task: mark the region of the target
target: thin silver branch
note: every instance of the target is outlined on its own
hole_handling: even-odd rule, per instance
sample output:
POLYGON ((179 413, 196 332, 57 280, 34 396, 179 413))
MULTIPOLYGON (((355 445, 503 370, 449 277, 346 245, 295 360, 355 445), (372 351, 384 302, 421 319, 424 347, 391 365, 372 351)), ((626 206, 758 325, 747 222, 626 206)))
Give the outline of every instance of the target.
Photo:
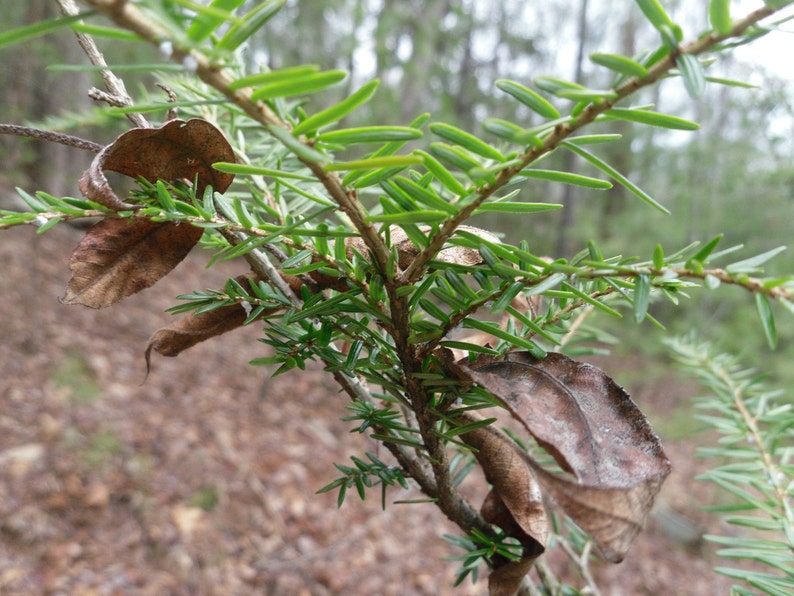
MULTIPOLYGON (((88 94, 92 99, 105 102, 116 107, 132 107, 133 102, 127 91, 123 81, 112 72, 95 42, 91 36, 84 33, 75 32, 78 42, 91 63, 96 66, 100 67, 100 73, 105 83, 105 91, 95 88, 89 89, 88 94)), ((74 0, 56 0, 62 13, 68 16, 74 16, 79 14, 79 10, 74 0)), ((136 127, 147 128, 152 126, 141 114, 128 112, 127 117, 136 127)))

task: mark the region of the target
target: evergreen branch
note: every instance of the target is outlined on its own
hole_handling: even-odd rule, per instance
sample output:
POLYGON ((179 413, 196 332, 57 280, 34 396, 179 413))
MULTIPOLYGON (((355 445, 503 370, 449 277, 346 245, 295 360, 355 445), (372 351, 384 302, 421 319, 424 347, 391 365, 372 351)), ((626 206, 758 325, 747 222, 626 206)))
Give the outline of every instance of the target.
MULTIPOLYGON (((431 471, 422 465, 422 461, 411 449, 392 441, 382 441, 405 471, 407 471, 427 496, 438 500, 440 508, 465 531, 475 528, 489 535, 493 534, 491 527, 469 502, 455 490, 451 477, 447 452, 435 431, 435 418, 429 415, 427 407, 418 408, 414 403, 414 411, 423 414, 417 416, 419 429, 426 447, 431 456, 431 471)), ((254 249, 246 253, 245 257, 253 269, 281 291, 299 309, 300 301, 278 271, 266 257, 254 249)), ((339 370, 334 370, 332 373, 336 381, 349 396, 354 400, 374 405, 374 400, 368 387, 356 375, 350 376, 339 370)), ((220 218, 213 218, 227 222, 228 226, 218 230, 232 245, 238 244, 249 230, 231 230, 238 225, 220 218)), ((413 396, 425 393, 423 388, 419 387, 413 392, 409 391, 409 395, 413 396)), ((374 430, 383 435, 388 434, 388 430, 376 425, 374 430)), ((322 358, 325 365, 329 366, 334 363, 326 358, 322 358)), ((337 347, 335 351, 341 353, 337 347)))
MULTIPOLYGON (((256 101, 251 98, 252 92, 249 88, 232 89, 232 77, 225 71, 212 63, 208 57, 199 51, 179 46, 164 28, 157 24, 134 4, 125 0, 85 0, 88 4, 112 20, 118 25, 133 32, 154 45, 158 45, 167 39, 173 43, 172 57, 175 61, 191 64, 195 69, 195 73, 202 81, 222 94, 278 138, 284 134, 291 136, 290 126, 262 101, 256 101)), ((366 215, 354 192, 346 190, 336 174, 325 171, 320 163, 298 156, 324 186, 331 197, 349 218, 372 253, 379 270, 385 272, 389 255, 389 251, 375 229, 366 219, 366 215)))
POLYGON ((749 382, 747 378, 752 371, 740 371, 734 358, 730 358, 725 355, 715 354, 708 344, 697 345, 693 342, 679 340, 667 342, 673 347, 680 362, 690 368, 739 414, 743 429, 741 434, 747 437, 747 443, 757 454, 763 468, 765 481, 772 487, 782 518, 786 519, 792 531, 794 531, 794 515, 787 504, 788 496, 787 488, 780 480, 781 474, 779 468, 773 460, 774 450, 767 449, 769 443, 760 424, 759 416, 751 412, 749 403, 763 393, 759 385, 749 382))
MULTIPOLYGON (((593 280, 608 278, 618 275, 624 279, 633 279, 645 274, 657 279, 672 275, 679 279, 702 279, 713 278, 725 284, 738 286, 754 294, 762 294, 776 300, 780 299, 794 301, 794 289, 791 284, 769 285, 761 278, 744 275, 733 274, 726 268, 695 269, 686 267, 642 268, 632 269, 620 266, 607 271, 607 266, 597 269, 589 267, 577 270, 575 274, 578 279, 593 280)), ((63 222, 98 217, 148 219, 153 219, 152 214, 145 211, 127 212, 116 212, 115 211, 96 210, 84 210, 79 213, 64 213, 55 211, 37 212, 34 216, 5 223, 0 216, 0 230, 24 225, 40 226, 55 219, 63 222)), ((211 224, 216 228, 229 232, 264 238, 272 237, 273 231, 239 224, 218 216, 209 218, 180 215, 178 220, 197 225, 201 227, 211 224)), ((495 293, 473 303, 466 309, 454 314, 446 327, 448 331, 458 325, 464 319, 475 312, 487 302, 498 299, 502 293, 495 293)), ((549 273, 530 279, 524 280, 525 287, 530 288, 541 283, 550 277, 553 273, 549 273)), ((596 299, 611 294, 613 290, 608 289, 592 293, 589 297, 596 299)), ((573 303, 560 312, 565 314, 575 309, 573 303)), ((30 213, 5 212, 7 218, 9 214, 18 215, 34 215, 30 213)), ((324 261, 328 267, 338 269, 334 262, 324 261)), ((367 287, 352 280, 364 293, 367 287)), ((296 245, 297 249, 306 247, 296 245)))
POLYGON ((512 181, 519 172, 545 155, 555 150, 576 131, 592 123, 622 100, 642 89, 658 82, 677 66, 676 59, 682 55, 697 56, 709 51, 725 40, 739 37, 758 22, 774 14, 793 2, 788 2, 778 7, 766 6, 753 12, 735 23, 728 34, 719 35, 712 32, 690 43, 680 46, 651 67, 646 75, 632 77, 616 88, 614 98, 601 100, 591 103, 579 114, 567 121, 557 125, 550 134, 543 139, 542 143, 519 155, 513 164, 499 171, 493 183, 485 185, 479 189, 477 197, 456 214, 445 221, 438 232, 430 240, 429 244, 402 274, 400 283, 407 285, 414 283, 421 277, 428 263, 442 248, 460 226, 489 198, 512 181))
POLYGON ((700 363, 702 367, 708 367, 715 376, 718 381, 724 385, 726 393, 731 399, 733 406, 740 415, 746 429, 749 443, 754 446, 765 472, 764 477, 772 488, 776 499, 776 506, 780 508, 780 514, 787 522, 789 531, 794 535, 794 514, 788 502, 789 498, 788 490, 781 482, 782 475, 779 468, 773 460, 772 452, 764 447, 768 444, 759 425, 757 417, 750 412, 747 403, 748 398, 744 390, 744 384, 735 380, 728 370, 709 359, 707 354, 700 363))
MULTIPOLYGON (((728 463, 706 471, 699 479, 712 482, 736 496, 741 502, 741 509, 756 515, 740 518, 726 515, 725 522, 733 524, 754 527, 767 533, 764 537, 748 539, 740 535, 705 537, 728 548, 717 553, 727 557, 749 559, 768 565, 772 571, 783 571, 783 577, 764 573, 735 573, 731 568, 714 568, 717 572, 741 579, 769 594, 787 593, 784 587, 792 588, 791 564, 794 545, 794 510, 791 505, 792 482, 791 468, 788 464, 793 417, 790 406, 780 392, 767 392, 752 369, 740 369, 736 358, 715 352, 708 343, 699 343, 690 337, 665 341, 673 350, 675 358, 712 391, 713 395, 696 398, 700 408, 714 411, 716 415, 701 418, 722 436, 718 446, 701 450, 700 455, 723 458, 728 463), (758 584, 753 581, 760 578, 771 581, 758 584)), ((724 509, 718 506, 712 510, 735 513, 737 509, 724 509)))
MULTIPOLYGON (((617 273, 624 279, 636 279, 643 275, 654 277, 663 277, 672 274, 678 279, 699 279, 714 278, 726 284, 738 286, 753 294, 761 294, 777 300, 794 300, 794 289, 781 285, 768 286, 761 278, 733 275, 723 268, 699 270, 682 267, 669 267, 660 269, 630 269, 620 268, 614 271, 608 272, 586 268, 576 272, 575 277, 581 280, 595 280, 615 277, 617 273)), ((452 314, 438 337, 423 344, 418 353, 420 357, 425 357, 434 351, 442 340, 468 317, 477 312, 486 304, 499 299, 506 289, 501 292, 490 294, 468 304, 466 308, 452 314)), ((591 304, 586 299, 578 299, 561 308, 550 317, 538 324, 543 327, 557 323, 567 315, 591 304)), ((592 292, 587 295, 591 302, 607 298, 615 294, 616 288, 610 285, 604 289, 592 292)), ((554 274, 550 273, 528 280, 523 280, 525 287, 530 288, 541 283, 554 274)), ((528 333, 524 339, 531 339, 536 333, 528 333)))

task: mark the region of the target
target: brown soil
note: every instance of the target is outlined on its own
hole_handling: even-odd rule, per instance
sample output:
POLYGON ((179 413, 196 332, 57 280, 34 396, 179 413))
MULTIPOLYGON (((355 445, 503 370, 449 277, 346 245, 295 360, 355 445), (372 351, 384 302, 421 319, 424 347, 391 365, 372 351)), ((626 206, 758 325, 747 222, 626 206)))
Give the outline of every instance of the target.
MULTIPOLYGON (((460 533, 431 505, 390 505, 382 512, 377 489, 362 503, 353 492, 338 511, 335 493, 314 494, 337 476, 332 462, 349 463, 349 457, 369 450, 387 458, 388 454, 340 420, 347 400, 319 368, 268 378, 272 371, 248 366, 250 358, 268 354, 255 325, 198 346, 175 359, 156 358, 146 383, 143 351, 150 333, 171 320, 164 311, 179 293, 220 285, 227 276, 242 272, 230 264, 207 271, 205 255, 194 255, 157 286, 100 312, 57 302, 68 278, 67 258, 80 233, 62 225, 39 237, 29 229, 0 232, 0 297, 4 310, 0 323, 0 594, 486 594, 485 582, 452 588, 456 564, 441 559, 458 553, 440 536, 460 533)), ((604 594, 726 594, 730 582, 712 573, 713 557, 697 538, 700 527, 715 524, 697 508, 712 498, 706 485, 692 481, 698 470, 691 442, 668 442, 667 449, 676 469, 664 488, 661 507, 622 565, 593 564, 604 594)), ((664 413, 668 406, 658 402, 669 394, 652 387, 639 389, 638 403, 656 402, 655 411, 664 413)), ((564 575, 570 567, 558 551, 547 559, 554 570, 564 575)), ((387 500, 420 498, 418 490, 389 492, 387 500)))

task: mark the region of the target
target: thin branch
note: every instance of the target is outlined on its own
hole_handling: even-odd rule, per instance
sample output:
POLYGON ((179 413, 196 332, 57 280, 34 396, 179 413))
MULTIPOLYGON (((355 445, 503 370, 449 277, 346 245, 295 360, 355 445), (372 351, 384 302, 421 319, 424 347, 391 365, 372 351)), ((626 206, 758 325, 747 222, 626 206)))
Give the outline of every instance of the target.
MULTIPOLYGON (((721 268, 698 270, 679 267, 667 267, 660 269, 622 269, 610 271, 583 269, 576 272, 575 276, 579 279, 592 280, 619 277, 623 279, 631 279, 645 275, 662 278, 671 274, 680 279, 702 279, 713 278, 728 285, 739 286, 753 294, 761 294, 776 300, 794 300, 794 277, 791 284, 768 285, 760 278, 740 275, 734 276, 728 270, 721 268)), ((468 307, 452 314, 442 328, 441 332, 436 338, 424 343, 418 353, 419 357, 425 357, 433 352, 452 330, 459 326, 465 319, 481 309, 485 304, 497 300, 507 288, 500 292, 489 294, 469 303, 468 307)), ((586 300, 578 299, 573 301, 549 318, 543 321, 542 326, 553 325, 569 314, 582 308, 590 306, 586 300)), ((586 296, 592 300, 598 300, 614 294, 618 290, 610 285, 604 289, 592 292, 586 296)), ((544 281, 554 273, 549 273, 535 278, 521 280, 525 287, 530 288, 544 281)), ((589 315, 589 309, 572 324, 577 326, 581 325, 585 316, 589 315)), ((562 340, 562 346, 568 341, 574 329, 573 325, 562 340)), ((528 339, 536 335, 532 332, 524 337, 528 339)))
POLYGON ((589 594, 593 596, 600 596, 600 592, 590 570, 589 561, 593 547, 593 540, 587 540, 580 554, 576 549, 565 537, 561 537, 559 543, 562 549, 567 555, 575 566, 586 582, 587 586, 581 590, 581 594, 589 594))
POLYGON ((553 571, 545 561, 545 557, 541 557, 535 562, 534 567, 543 585, 548 591, 548 593, 555 594, 561 593, 561 585, 553 571))
MULTIPOLYGON (((267 257, 256 248, 245 253, 244 257, 251 267, 254 272, 274 286, 296 307, 300 308, 301 302, 267 257)), ((234 231, 227 227, 222 228, 218 228, 218 232, 233 246, 236 246, 243 242, 247 239, 247 234, 241 231, 234 231)))
POLYGON ((24 126, 9 124, 0 124, 0 134, 14 135, 57 143, 96 153, 102 150, 105 146, 98 143, 71 135, 24 126))
POLYGON ((782 518, 786 518, 794 530, 794 518, 788 504, 787 488, 780 483, 778 467, 773 460, 772 453, 766 447, 768 442, 764 440, 764 434, 759 426, 757 417, 749 410, 746 402, 747 396, 744 391, 745 387, 743 383, 737 383, 727 369, 710 360, 708 352, 703 363, 710 365, 715 374, 723 384, 735 408, 741 416, 749 435, 750 442, 755 448, 765 472, 766 480, 772 486, 782 518))
MULTIPOLYGON (((126 90, 123 80, 116 76, 108 67, 103 55, 91 36, 84 33, 75 32, 79 44, 93 65, 100 67, 100 73, 104 81, 106 92, 93 87, 88 93, 92 99, 106 102, 110 105, 118 107, 128 107, 134 104, 126 90)), ((74 0, 56 0, 63 15, 74 16, 79 14, 79 10, 74 0)), ((128 113, 127 118, 137 127, 146 128, 151 126, 147 120, 139 113, 128 113)))
POLYGON ((728 39, 741 36, 747 29, 782 9, 768 6, 757 10, 735 23, 729 33, 722 35, 711 33, 680 47, 652 66, 644 77, 632 77, 615 89, 615 98, 591 103, 579 114, 567 122, 558 124, 539 146, 534 147, 518 157, 519 163, 501 170, 495 177, 495 181, 480 188, 476 199, 466 205, 461 211, 444 222, 440 229, 430 240, 428 245, 402 274, 401 283, 406 284, 415 283, 421 276, 429 261, 434 258, 463 222, 467 220, 482 203, 514 179, 519 172, 543 156, 558 148, 564 140, 583 127, 592 123, 596 118, 615 106, 620 101, 633 94, 638 90, 656 83, 676 67, 676 58, 684 54, 699 55, 712 49, 720 43, 728 39))

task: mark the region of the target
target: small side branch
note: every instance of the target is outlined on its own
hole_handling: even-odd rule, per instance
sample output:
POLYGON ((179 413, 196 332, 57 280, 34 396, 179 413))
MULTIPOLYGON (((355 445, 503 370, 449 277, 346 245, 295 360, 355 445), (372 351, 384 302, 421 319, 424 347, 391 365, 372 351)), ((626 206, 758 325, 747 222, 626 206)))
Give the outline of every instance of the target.
POLYGON ((96 153, 102 150, 104 146, 95 142, 71 135, 24 126, 9 124, 0 124, 0 134, 14 135, 57 143, 96 153))
MULTIPOLYGON (((127 92, 123 81, 110 70, 102 54, 91 36, 77 32, 75 34, 82 49, 93 65, 101 67, 100 73, 104 81, 106 92, 92 87, 87 94, 93 99, 106 102, 110 105, 118 107, 128 107, 133 105, 133 101, 127 92)), ((63 15, 72 16, 79 14, 79 10, 74 0, 56 0, 63 15)), ((152 126, 140 113, 128 113, 127 117, 136 127, 145 128, 152 126)))

